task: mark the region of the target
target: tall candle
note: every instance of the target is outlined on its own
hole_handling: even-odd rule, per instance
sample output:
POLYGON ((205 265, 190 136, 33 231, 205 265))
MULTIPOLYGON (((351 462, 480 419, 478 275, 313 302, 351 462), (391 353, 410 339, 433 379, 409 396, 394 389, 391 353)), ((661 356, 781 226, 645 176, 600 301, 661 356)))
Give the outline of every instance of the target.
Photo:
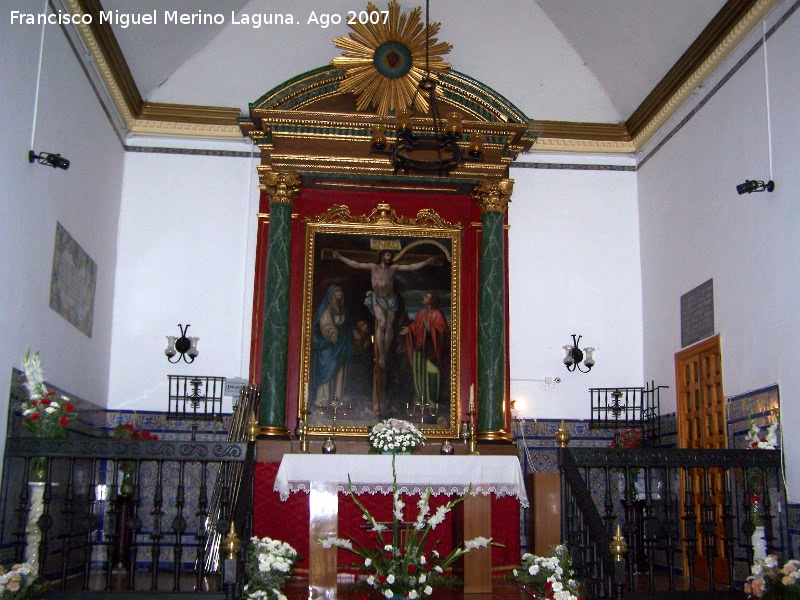
POLYGON ((305 384, 304 397, 305 404, 306 406, 306 410, 308 410, 309 398, 309 383, 308 380, 305 384))
POLYGON ((474 412, 474 383, 470 385, 469 406, 469 412, 472 413, 474 412))

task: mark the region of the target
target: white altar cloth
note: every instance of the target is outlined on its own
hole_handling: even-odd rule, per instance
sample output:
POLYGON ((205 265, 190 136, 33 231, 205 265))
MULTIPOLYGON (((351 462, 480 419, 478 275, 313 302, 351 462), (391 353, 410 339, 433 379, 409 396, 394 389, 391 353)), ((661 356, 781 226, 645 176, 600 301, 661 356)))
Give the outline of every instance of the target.
MULTIPOLYGON (((468 489, 471 495, 512 495, 517 497, 521 506, 525 508, 529 505, 518 457, 508 455, 448 456, 422 455, 396 455, 397 488, 404 494, 424 494, 429 485, 432 495, 464 495, 468 489)), ((385 455, 335 454, 284 454, 275 481, 274 488, 280 495, 281 500, 285 501, 292 492, 310 492, 312 483, 336 483, 339 493, 349 493, 348 476, 355 494, 392 493, 392 456, 385 455)))

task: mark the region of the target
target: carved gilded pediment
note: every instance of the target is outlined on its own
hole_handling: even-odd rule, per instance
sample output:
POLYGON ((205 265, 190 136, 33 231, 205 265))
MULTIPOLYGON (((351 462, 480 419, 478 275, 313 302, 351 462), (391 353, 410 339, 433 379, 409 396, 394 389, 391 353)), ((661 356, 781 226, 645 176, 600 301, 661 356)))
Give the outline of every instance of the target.
POLYGON ((440 229, 449 228, 461 229, 461 225, 450 223, 443 219, 433 209, 423 209, 418 212, 415 218, 404 217, 399 215, 387 203, 380 203, 367 215, 352 215, 349 208, 344 205, 334 205, 327 211, 319 216, 308 219, 309 222, 323 224, 361 224, 402 227, 427 227, 440 229))

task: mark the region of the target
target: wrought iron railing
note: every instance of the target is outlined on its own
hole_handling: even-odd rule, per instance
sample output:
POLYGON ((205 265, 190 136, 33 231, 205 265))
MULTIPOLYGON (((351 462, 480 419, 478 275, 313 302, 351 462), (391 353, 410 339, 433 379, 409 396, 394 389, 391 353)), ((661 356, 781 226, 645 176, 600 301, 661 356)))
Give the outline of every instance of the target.
MULTIPOLYGON (((221 598, 240 598, 243 575, 239 558, 214 573, 206 570, 206 542, 215 527, 229 530, 232 521, 242 535, 249 535, 252 512, 252 488, 244 486, 238 494, 239 503, 223 506, 213 526, 209 517, 209 492, 214 486, 223 465, 241 464, 242 481, 252 481, 255 442, 134 441, 109 439, 61 439, 9 438, 6 445, 3 483, 1 553, 3 561, 33 562, 42 576, 52 583, 48 598, 99 597, 105 592, 140 594, 158 592, 192 592, 196 597, 221 598), (44 460, 45 474, 41 481, 30 481, 44 460)), ((224 480, 222 493, 233 482, 224 480)))
POLYGON ((742 597, 742 586, 754 561, 753 535, 762 522, 767 554, 788 549, 786 503, 779 451, 753 450, 715 450, 575 448, 561 447, 559 451, 559 466, 562 476, 562 537, 570 547, 577 575, 585 581, 588 598, 687 597, 715 596, 742 597), (617 525, 624 536, 629 551, 622 562, 616 562, 610 548, 617 525))
POLYGON ((656 386, 654 380, 642 387, 624 387, 590 388, 591 408, 590 428, 597 429, 620 429, 635 428, 642 430, 645 446, 654 447, 660 445, 660 390, 669 386, 656 386))

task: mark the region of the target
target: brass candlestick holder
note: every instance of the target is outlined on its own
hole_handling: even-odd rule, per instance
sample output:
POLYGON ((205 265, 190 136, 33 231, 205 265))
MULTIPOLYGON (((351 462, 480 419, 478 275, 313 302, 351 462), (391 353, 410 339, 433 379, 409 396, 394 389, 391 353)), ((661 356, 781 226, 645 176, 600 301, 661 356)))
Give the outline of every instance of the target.
POLYGON ((300 412, 297 425, 297 431, 300 442, 300 453, 306 454, 309 453, 308 424, 308 420, 310 413, 307 407, 300 412))
POLYGON ((300 445, 300 453, 306 454, 309 453, 309 443, 308 436, 305 423, 303 419, 300 419, 298 424, 300 429, 299 433, 300 445))
POLYGON ((337 413, 339 409, 344 406, 344 403, 340 401, 338 397, 334 396, 334 399, 329 404, 333 409, 333 420, 332 435, 327 438, 322 447, 322 454, 335 454, 337 450, 335 442, 337 430, 337 413))
POLYGON ((468 455, 479 455, 476 446, 477 443, 474 419, 474 412, 470 412, 469 436, 468 441, 468 455))

